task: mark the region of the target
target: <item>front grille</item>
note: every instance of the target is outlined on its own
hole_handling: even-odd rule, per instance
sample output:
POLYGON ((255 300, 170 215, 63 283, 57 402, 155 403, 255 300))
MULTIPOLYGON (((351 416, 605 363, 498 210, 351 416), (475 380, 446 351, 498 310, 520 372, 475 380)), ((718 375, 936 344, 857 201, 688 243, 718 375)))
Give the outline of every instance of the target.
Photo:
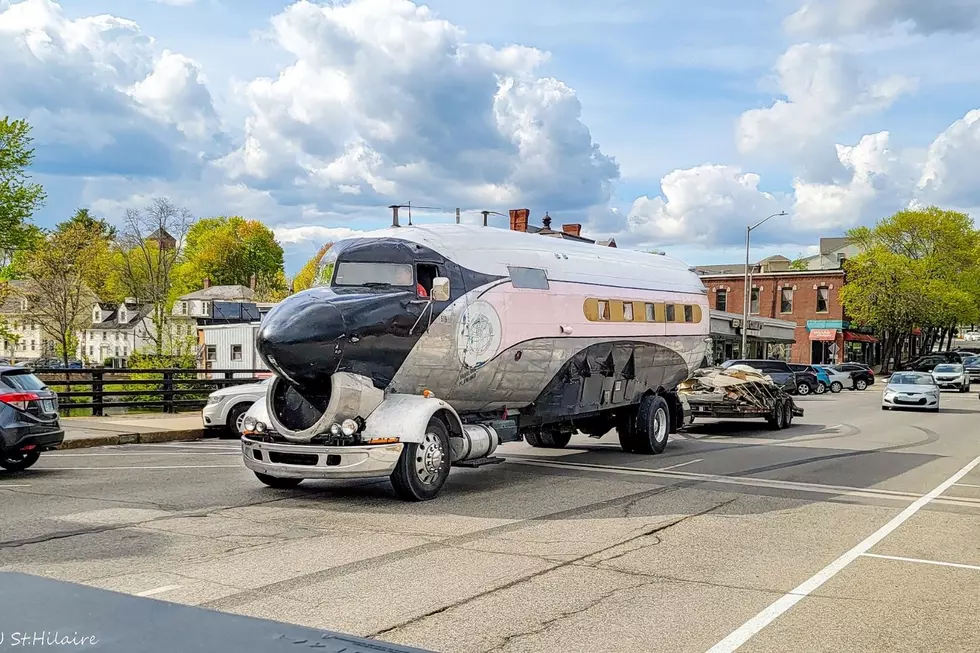
POLYGON ((309 466, 315 466, 318 462, 318 456, 315 454, 303 454, 268 451, 269 461, 272 463, 309 466))
POLYGON ((914 405, 925 405, 928 401, 924 398, 917 399, 903 398, 898 397, 893 400, 895 404, 914 405))

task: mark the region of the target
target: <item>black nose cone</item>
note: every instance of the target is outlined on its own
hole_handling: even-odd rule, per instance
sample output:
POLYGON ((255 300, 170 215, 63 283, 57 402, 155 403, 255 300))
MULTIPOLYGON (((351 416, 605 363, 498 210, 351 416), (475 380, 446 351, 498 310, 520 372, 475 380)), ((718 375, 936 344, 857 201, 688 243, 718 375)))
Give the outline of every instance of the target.
POLYGON ((346 327, 342 314, 333 301, 336 297, 329 289, 314 288, 289 297, 270 311, 263 321, 256 342, 256 349, 271 370, 297 385, 309 387, 328 382, 329 378, 337 369, 342 359, 346 327))

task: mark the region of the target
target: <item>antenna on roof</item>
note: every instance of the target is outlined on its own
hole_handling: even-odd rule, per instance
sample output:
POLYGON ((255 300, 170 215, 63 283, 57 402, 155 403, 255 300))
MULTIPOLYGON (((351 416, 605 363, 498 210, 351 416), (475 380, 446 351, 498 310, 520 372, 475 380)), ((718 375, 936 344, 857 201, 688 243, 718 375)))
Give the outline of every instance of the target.
MULTIPOLYGON (((408 208, 408 226, 412 225, 411 211, 412 207, 410 200, 407 204, 399 205, 392 205, 388 207, 393 210, 392 223, 392 227, 399 227, 400 225, 398 219, 398 210, 401 208, 408 208)), ((440 207, 415 206, 416 209, 438 210, 442 210, 440 207)))

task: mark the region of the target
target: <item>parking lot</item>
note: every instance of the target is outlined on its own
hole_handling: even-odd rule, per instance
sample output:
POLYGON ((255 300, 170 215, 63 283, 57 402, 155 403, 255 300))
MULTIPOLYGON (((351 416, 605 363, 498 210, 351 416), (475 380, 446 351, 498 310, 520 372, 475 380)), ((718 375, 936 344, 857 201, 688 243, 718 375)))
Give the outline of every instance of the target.
POLYGON ((503 446, 504 465, 454 470, 439 499, 415 505, 396 500, 386 481, 304 484, 292 491, 264 488, 241 464, 237 442, 219 440, 111 447, 50 453, 25 474, 0 474, 0 567, 166 600, 367 636, 445 653, 501 651, 795 651, 978 651, 980 646, 976 609, 980 599, 980 406, 977 394, 944 393, 940 414, 880 411, 881 384, 864 391, 802 398, 806 415, 785 431, 769 431, 762 420, 697 424, 673 439, 664 455, 648 457, 623 454, 613 434, 599 440, 575 438, 566 450, 533 449, 522 443, 503 446))

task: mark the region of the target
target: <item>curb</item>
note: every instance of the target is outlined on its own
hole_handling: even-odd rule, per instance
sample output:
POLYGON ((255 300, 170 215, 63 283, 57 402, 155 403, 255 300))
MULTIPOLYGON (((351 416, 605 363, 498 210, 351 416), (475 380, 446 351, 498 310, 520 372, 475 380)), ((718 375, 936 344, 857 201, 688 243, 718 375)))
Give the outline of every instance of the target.
POLYGON ((62 450, 113 445, 151 443, 178 441, 191 441, 201 439, 208 435, 204 428, 196 429, 110 435, 84 438, 66 439, 57 449, 62 450))

